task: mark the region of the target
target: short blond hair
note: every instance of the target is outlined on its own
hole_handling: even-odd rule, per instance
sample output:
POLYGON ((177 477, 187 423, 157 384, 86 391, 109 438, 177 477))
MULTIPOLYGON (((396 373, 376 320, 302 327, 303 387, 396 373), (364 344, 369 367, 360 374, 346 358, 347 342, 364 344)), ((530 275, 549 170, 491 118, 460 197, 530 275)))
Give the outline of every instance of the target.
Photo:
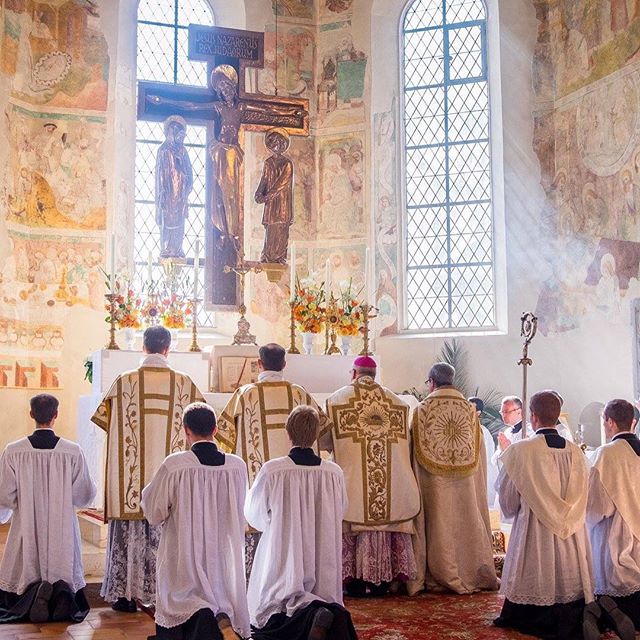
POLYGON ((305 448, 312 447, 319 435, 320 423, 319 412, 311 406, 305 405, 301 405, 293 409, 287 420, 286 429, 293 446, 305 448))

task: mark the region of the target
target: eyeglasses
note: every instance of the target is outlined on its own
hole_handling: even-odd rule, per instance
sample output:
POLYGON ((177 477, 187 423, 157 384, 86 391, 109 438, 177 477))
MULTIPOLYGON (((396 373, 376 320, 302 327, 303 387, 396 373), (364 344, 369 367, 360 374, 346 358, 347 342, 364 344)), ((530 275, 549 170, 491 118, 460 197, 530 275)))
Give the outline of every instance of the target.
POLYGON ((428 378, 425 382, 425 384, 429 384, 429 383, 433 382, 432 378, 428 378))
POLYGON ((508 415, 513 412, 521 410, 520 406, 506 411, 500 408, 500 414, 503 415, 508 415))

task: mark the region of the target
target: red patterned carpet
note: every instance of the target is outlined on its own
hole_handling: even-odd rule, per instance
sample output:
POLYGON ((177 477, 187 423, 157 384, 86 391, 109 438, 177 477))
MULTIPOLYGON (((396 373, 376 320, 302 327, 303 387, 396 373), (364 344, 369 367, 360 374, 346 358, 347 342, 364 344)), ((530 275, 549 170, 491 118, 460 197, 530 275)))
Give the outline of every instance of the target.
POLYGON ((532 638, 516 632, 497 628, 492 625, 492 621, 498 614, 502 605, 502 598, 495 594, 480 593, 468 596, 424 594, 411 598, 404 596, 392 596, 381 599, 359 599, 347 598, 345 604, 350 611, 360 640, 476 640, 519 639, 532 638))

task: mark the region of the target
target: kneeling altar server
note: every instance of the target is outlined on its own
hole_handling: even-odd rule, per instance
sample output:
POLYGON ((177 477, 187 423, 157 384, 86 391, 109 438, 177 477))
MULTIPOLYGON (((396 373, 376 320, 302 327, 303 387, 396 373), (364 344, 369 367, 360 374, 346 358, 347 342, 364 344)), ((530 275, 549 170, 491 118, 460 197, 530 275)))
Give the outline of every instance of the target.
POLYGON ((96 489, 79 445, 56 435, 53 429, 58 413, 58 401, 53 395, 39 394, 30 399, 31 415, 37 427, 32 435, 8 444, 0 459, 0 524, 12 519, 0 568, 0 623, 11 623, 26 620, 37 623, 70 619, 78 623, 86 617, 89 607, 83 592, 85 582, 82 562, 80 532, 75 508, 85 506, 95 498, 96 489))
POLYGON ((236 638, 233 628, 244 638, 250 634, 244 575, 244 526, 243 509, 246 492, 246 466, 238 456, 220 453, 213 441, 216 422, 214 410, 204 403, 194 403, 185 408, 183 419, 189 451, 172 454, 165 459, 150 484, 143 489, 142 508, 150 525, 163 525, 157 558, 156 599, 156 639, 161 640, 216 640, 236 638))
POLYGON ((349 614, 343 606, 341 570, 342 522, 346 501, 343 473, 339 466, 317 456, 311 448, 319 434, 319 415, 313 407, 299 406, 290 414, 286 426, 292 448, 288 456, 267 461, 257 476, 245 503, 245 515, 250 525, 263 533, 257 548, 253 570, 249 581, 248 598, 254 640, 351 640, 357 637, 349 614))

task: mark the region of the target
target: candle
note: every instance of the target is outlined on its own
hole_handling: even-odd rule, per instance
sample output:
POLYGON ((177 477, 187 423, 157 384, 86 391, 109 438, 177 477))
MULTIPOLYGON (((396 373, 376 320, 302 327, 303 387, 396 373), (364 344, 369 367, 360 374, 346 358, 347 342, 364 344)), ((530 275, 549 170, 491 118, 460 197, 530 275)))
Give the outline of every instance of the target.
POLYGON ((325 298, 327 303, 329 303, 331 295, 331 279, 332 279, 330 259, 327 258, 325 268, 325 298))
POLYGON ((193 297, 196 301, 198 297, 199 277, 199 271, 200 249, 200 241, 201 240, 197 239, 195 245, 194 270, 194 284, 193 297))
POLYGON ((295 301, 296 291, 296 250, 295 245, 293 242, 291 246, 290 259, 290 301, 293 302, 295 301))
POLYGON ((153 259, 151 251, 149 251, 148 256, 147 268, 148 272, 147 277, 147 282, 149 290, 151 290, 152 282, 153 281, 152 276, 152 271, 153 259))
POLYGON ((116 258, 115 254, 116 244, 115 233, 111 233, 110 250, 110 293, 115 293, 115 282, 116 258))

